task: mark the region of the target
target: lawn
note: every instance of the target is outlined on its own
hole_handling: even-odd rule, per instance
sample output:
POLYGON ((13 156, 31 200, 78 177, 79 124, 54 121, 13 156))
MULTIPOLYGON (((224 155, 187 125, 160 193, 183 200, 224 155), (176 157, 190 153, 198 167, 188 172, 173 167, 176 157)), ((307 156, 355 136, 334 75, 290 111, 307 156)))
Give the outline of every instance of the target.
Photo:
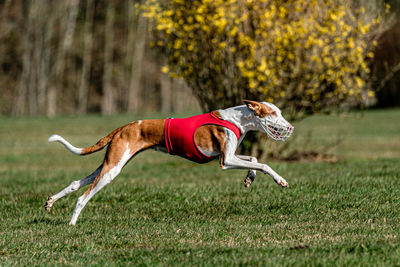
POLYGON ((336 163, 320 162, 269 162, 270 166, 283 176, 290 184, 290 188, 284 189, 276 185, 270 177, 259 173, 250 189, 243 188, 244 170, 221 171, 216 161, 206 165, 197 165, 186 160, 147 150, 134 158, 115 180, 96 195, 83 211, 75 227, 67 226, 78 198, 84 189, 62 199, 55 203, 49 214, 43 208, 48 196, 58 192, 73 181, 85 176, 97 168, 104 156, 104 151, 85 157, 74 156, 59 144, 48 144, 47 137, 54 133, 60 134, 77 146, 89 146, 115 128, 136 118, 127 115, 106 117, 96 116, 44 118, 0 118, 0 265, 160 265, 164 266, 211 265, 341 265, 400 265, 399 217, 400 213, 400 109, 392 110, 377 110, 340 116, 315 116, 295 124, 295 145, 314 149, 339 138, 343 141, 329 152, 338 158, 336 163), (313 139, 306 141, 311 128, 313 139))

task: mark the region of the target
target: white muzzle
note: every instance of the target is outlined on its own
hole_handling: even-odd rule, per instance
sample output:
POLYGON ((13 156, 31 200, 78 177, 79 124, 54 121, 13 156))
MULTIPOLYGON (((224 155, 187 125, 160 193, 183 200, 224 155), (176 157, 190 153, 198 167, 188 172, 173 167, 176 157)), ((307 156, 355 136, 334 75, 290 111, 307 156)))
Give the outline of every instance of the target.
POLYGON ((277 118, 275 119, 270 116, 267 117, 262 119, 258 118, 259 123, 262 129, 266 132, 269 137, 276 141, 284 141, 290 137, 294 129, 294 127, 288 122, 285 119, 281 118, 277 118))

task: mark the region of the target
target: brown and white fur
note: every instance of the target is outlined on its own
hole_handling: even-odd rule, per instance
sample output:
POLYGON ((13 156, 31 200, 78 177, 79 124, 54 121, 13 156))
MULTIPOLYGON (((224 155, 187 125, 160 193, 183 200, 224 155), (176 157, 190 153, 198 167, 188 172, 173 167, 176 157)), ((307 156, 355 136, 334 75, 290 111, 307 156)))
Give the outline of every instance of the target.
MULTIPOLYGON (((60 136, 54 134, 49 138, 49 142, 58 141, 74 154, 81 155, 87 155, 100 150, 109 144, 103 163, 90 175, 80 180, 74 181, 62 191, 48 198, 44 208, 49 212, 55 201, 91 183, 90 187, 78 200, 74 212, 69 224, 74 226, 82 210, 91 198, 118 175, 126 163, 138 152, 151 148, 165 151, 164 129, 165 119, 156 119, 154 120, 142 120, 130 123, 115 130, 92 146, 87 148, 76 148, 60 136)), ((247 132, 253 130, 265 131, 265 127, 260 126, 260 118, 271 117, 281 121, 282 123, 292 127, 282 116, 279 109, 272 104, 266 102, 244 101, 246 105, 239 106, 213 112, 213 114, 236 125, 243 134, 238 141, 233 131, 221 126, 209 125, 201 126, 195 133, 195 142, 203 153, 214 156, 219 155, 220 166, 223 170, 230 169, 249 169, 244 185, 248 188, 256 176, 256 170, 271 176, 277 184, 283 187, 289 187, 289 183, 267 165, 262 163, 258 163, 255 157, 234 154, 237 148, 247 132)))

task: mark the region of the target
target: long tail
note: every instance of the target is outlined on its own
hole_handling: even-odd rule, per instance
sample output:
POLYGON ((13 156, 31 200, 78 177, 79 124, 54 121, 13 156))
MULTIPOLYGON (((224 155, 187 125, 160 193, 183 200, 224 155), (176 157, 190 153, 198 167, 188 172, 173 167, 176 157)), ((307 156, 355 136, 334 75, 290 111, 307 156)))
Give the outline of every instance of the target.
POLYGON ((112 140, 113 136, 117 133, 123 128, 126 126, 122 126, 122 127, 116 129, 112 132, 106 136, 100 139, 95 145, 85 148, 78 148, 74 146, 67 141, 62 137, 58 135, 55 134, 49 137, 48 141, 50 142, 54 142, 56 141, 61 143, 70 151, 74 154, 79 155, 87 155, 98 151, 102 149, 112 140))

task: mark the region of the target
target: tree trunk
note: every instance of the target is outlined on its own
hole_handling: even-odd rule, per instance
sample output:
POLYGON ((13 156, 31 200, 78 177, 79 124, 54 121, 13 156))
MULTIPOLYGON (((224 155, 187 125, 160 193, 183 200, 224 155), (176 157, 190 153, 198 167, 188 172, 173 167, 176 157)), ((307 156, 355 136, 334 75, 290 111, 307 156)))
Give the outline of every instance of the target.
POLYGON ((128 92, 128 99, 127 112, 134 112, 138 111, 140 100, 140 83, 142 72, 142 64, 145 51, 145 44, 147 29, 147 25, 148 21, 144 16, 140 15, 138 19, 137 31, 136 38, 135 47, 132 62, 131 71, 131 75, 128 92))
POLYGON ((82 114, 87 113, 88 97, 88 85, 90 77, 91 62, 92 58, 91 56, 92 52, 93 42, 93 23, 94 11, 95 9, 93 0, 87 0, 86 5, 86 15, 84 27, 83 37, 84 41, 83 58, 83 64, 82 71, 78 93, 78 102, 77 113, 82 114))
POLYGON ((135 9, 134 2, 130 0, 126 0, 127 20, 126 22, 127 26, 127 33, 126 31, 127 38, 125 50, 124 67, 124 78, 122 95, 124 96, 123 105, 123 111, 128 111, 129 99, 129 91, 131 74, 132 64, 134 53, 136 34, 136 29, 137 31, 135 20, 137 17, 135 9))
POLYGON ((32 34, 32 21, 34 16, 33 12, 32 1, 24 8, 27 8, 22 11, 25 18, 27 14, 27 19, 24 24, 26 25, 25 29, 25 33, 23 35, 23 44, 22 71, 17 91, 17 95, 15 96, 13 108, 12 113, 13 115, 17 116, 25 114, 26 110, 25 108, 27 99, 27 95, 29 90, 29 82, 31 74, 31 56, 32 46, 30 38, 32 34))
POLYGON ((5 20, 7 16, 12 1, 10 0, 6 0, 3 6, 3 9, 1 13, 0 26, 0 35, 3 34, 4 34, 3 24, 5 23, 5 20))
MULTIPOLYGON (((67 20, 65 33, 59 47, 56 59, 55 66, 55 71, 53 81, 50 85, 48 92, 48 97, 47 116, 53 116, 56 114, 57 106, 57 92, 58 87, 62 85, 63 74, 65 65, 65 55, 71 45, 73 40, 73 36, 76 24, 76 20, 79 6, 79 0, 70 0, 67 9, 69 9, 68 19, 67 20)), ((59 23, 64 23, 64 16, 59 23)))
POLYGON ((166 74, 160 72, 160 83, 161 95, 160 93, 161 99, 161 112, 164 113, 170 113, 171 111, 171 81, 170 77, 166 74))
POLYGON ((40 2, 44 8, 42 19, 43 23, 41 24, 44 32, 41 36, 41 53, 38 74, 37 90, 38 96, 37 95, 38 107, 38 112, 41 114, 45 114, 46 110, 46 95, 49 84, 51 73, 51 63, 52 45, 51 43, 54 32, 53 30, 57 15, 54 11, 52 2, 47 3, 46 0, 41 0, 40 2))
POLYGON ((186 99, 187 95, 187 91, 186 93, 184 86, 185 86, 185 81, 181 78, 177 79, 172 79, 173 93, 172 108, 172 112, 177 113, 181 113, 184 111, 185 107, 185 101, 182 101, 182 99, 186 99))
POLYGON ((108 2, 106 17, 105 34, 104 62, 103 85, 102 113, 102 114, 107 115, 111 114, 115 112, 115 105, 113 88, 112 83, 113 61, 113 48, 114 32, 114 28, 115 8, 112 1, 108 2))
POLYGON ((40 73, 43 49, 42 44, 42 38, 44 25, 43 20, 45 19, 43 15, 45 10, 45 6, 42 0, 36 0, 32 2, 31 7, 33 14, 32 19, 29 23, 32 28, 32 34, 30 38, 30 41, 32 45, 31 52, 30 66, 31 71, 29 79, 28 94, 28 101, 29 115, 33 116, 39 114, 38 97, 38 85, 40 73))

